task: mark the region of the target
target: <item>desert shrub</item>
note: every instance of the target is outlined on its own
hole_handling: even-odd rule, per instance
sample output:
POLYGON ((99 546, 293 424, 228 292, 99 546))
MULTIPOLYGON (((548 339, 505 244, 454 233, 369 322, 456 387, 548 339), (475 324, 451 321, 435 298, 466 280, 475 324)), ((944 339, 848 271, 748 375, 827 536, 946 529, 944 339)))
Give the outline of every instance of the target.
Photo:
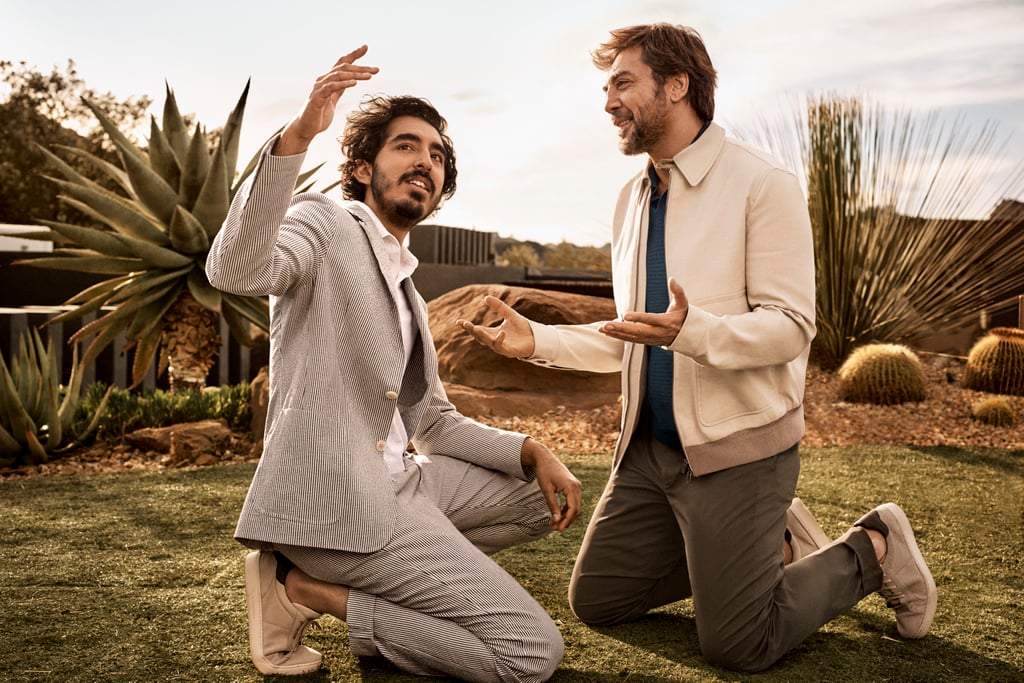
POLYGON ((839 388, 840 398, 852 402, 888 405, 924 400, 926 395, 926 379, 920 360, 914 352, 904 345, 876 343, 863 346, 854 350, 839 369, 839 388))
POLYGON ((970 350, 963 379, 963 383, 966 388, 998 394, 1024 395, 1024 330, 1016 328, 997 327, 991 329, 987 334, 976 342, 970 350))
MULTIPOLYGON (((126 434, 142 428, 163 427, 181 423, 212 419, 224 419, 233 431, 248 431, 251 419, 250 390, 248 383, 244 382, 237 385, 213 387, 200 391, 187 391, 167 392, 159 389, 136 392, 115 388, 109 394, 106 407, 98 422, 96 433, 99 438, 114 440, 119 440, 126 434)), ((82 420, 86 418, 107 389, 103 384, 98 382, 87 389, 79 407, 82 420)))
POLYGON ((1002 397, 991 397, 975 403, 972 407, 972 418, 985 424, 1002 427, 1010 427, 1016 423, 1016 415, 1008 401, 1002 397))

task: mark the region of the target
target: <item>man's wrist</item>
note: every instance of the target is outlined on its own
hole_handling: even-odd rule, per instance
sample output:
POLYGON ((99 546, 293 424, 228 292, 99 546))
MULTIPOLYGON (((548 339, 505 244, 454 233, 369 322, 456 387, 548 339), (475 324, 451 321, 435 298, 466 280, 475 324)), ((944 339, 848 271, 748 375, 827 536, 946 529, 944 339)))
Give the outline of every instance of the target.
POLYGON ((305 138, 294 132, 289 125, 283 132, 274 145, 271 150, 271 154, 275 156, 292 156, 305 153, 308 149, 313 138, 305 138))

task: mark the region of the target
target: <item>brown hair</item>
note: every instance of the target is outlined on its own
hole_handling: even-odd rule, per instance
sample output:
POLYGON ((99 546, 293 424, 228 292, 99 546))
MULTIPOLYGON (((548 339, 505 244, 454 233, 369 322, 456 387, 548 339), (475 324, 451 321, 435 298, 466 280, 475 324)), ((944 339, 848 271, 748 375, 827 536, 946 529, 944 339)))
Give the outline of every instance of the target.
POLYGON ((376 96, 365 99, 358 109, 349 114, 343 135, 339 139, 342 153, 347 159, 338 167, 342 174, 341 181, 342 194, 346 199, 364 201, 366 196, 367 186, 355 178, 355 172, 362 161, 372 164, 386 140, 387 128, 394 119, 403 116, 412 116, 424 120, 438 131, 445 151, 444 174, 441 196, 446 200, 455 193, 457 172, 455 155, 452 142, 446 134, 447 122, 427 100, 410 96, 376 96))
POLYGON ((664 23, 631 26, 611 31, 611 38, 592 52, 593 63, 600 69, 606 71, 610 69, 616 57, 624 50, 638 46, 642 48, 642 60, 651 68, 656 82, 660 88, 668 78, 685 72, 689 78, 688 101, 702 120, 709 121, 713 119, 715 106, 714 95, 717 75, 702 39, 696 30, 689 27, 664 23))

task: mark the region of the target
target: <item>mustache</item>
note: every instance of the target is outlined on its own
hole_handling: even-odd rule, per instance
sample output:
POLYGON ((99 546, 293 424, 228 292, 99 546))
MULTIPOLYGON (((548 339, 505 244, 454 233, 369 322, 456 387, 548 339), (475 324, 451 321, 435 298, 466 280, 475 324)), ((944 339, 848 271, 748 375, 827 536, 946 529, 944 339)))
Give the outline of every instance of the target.
POLYGON ((413 170, 404 174, 399 178, 400 182, 406 182, 415 178, 421 178, 428 186, 428 188, 432 194, 436 188, 433 180, 427 172, 419 170, 413 170))
POLYGON ((630 121, 634 119, 632 112, 625 108, 622 107, 611 110, 610 114, 614 122, 625 121, 630 121))

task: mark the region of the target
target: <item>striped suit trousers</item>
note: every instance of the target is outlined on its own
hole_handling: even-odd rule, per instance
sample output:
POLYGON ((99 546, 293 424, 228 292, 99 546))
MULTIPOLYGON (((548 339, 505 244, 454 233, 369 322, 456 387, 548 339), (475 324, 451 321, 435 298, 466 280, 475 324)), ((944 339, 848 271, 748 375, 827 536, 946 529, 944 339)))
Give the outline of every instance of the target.
POLYGON ((564 647, 560 632, 548 614, 518 582, 488 556, 492 552, 547 535, 550 512, 537 485, 454 458, 417 456, 406 458, 406 470, 393 476, 400 511, 395 535, 383 549, 368 554, 286 545, 274 546, 311 577, 349 587, 348 626, 350 647, 356 656, 382 655, 405 672, 422 675, 445 675, 468 681, 547 681, 562 658, 564 647))

